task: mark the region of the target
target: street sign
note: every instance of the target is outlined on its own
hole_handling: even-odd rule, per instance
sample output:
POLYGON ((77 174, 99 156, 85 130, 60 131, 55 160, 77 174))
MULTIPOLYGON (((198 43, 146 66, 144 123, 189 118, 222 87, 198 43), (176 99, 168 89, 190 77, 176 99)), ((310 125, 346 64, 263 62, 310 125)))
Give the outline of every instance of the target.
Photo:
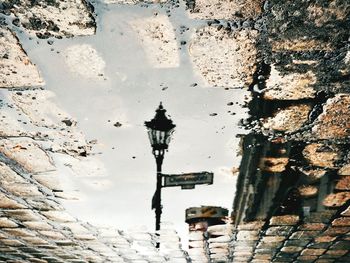
POLYGON ((209 184, 207 185, 213 184, 213 176, 214 174, 210 172, 198 172, 196 173, 172 174, 166 175, 168 174, 162 174, 164 181, 163 187, 168 187, 181 186, 183 190, 184 189, 193 189, 195 185, 202 184, 209 184))

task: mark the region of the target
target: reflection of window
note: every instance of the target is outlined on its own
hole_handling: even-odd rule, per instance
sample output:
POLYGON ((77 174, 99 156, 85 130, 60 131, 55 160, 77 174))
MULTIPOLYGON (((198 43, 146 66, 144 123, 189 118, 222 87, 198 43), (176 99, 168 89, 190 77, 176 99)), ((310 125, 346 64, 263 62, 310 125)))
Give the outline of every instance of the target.
POLYGON ((304 206, 303 209, 303 213, 304 217, 309 217, 310 216, 310 212, 311 208, 310 206, 304 206))

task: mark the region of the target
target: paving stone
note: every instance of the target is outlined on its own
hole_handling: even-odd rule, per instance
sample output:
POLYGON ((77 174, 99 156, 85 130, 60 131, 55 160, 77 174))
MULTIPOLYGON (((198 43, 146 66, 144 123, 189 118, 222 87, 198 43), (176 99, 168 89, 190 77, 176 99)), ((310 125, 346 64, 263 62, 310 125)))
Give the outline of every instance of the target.
POLYGON ((237 240, 231 245, 233 245, 235 249, 240 248, 249 248, 249 249, 253 247, 256 243, 256 241, 254 240, 237 240))
POLYGON ((326 225, 322 223, 306 223, 301 225, 297 228, 300 230, 310 230, 319 231, 324 229, 326 225))
MULTIPOLYGON (((5 233, 0 230, 0 239, 4 239, 8 237, 8 234, 5 233)), ((0 248, 1 250, 1 246, 0 244, 0 248)))
POLYGON ((306 218, 305 221, 311 223, 321 223, 328 224, 336 212, 337 211, 328 210, 324 210, 326 211, 316 212, 311 212, 309 217, 306 218))
POLYGON ((29 183, 12 183, 10 184, 3 184, 3 188, 7 191, 19 197, 31 197, 42 196, 42 194, 38 189, 38 187, 29 183))
POLYGON ((350 256, 348 255, 343 257, 342 257, 338 259, 337 258, 337 262, 350 262, 350 256))
MULTIPOLYGON (((208 239, 208 242, 211 243, 226 243, 231 241, 231 237, 229 236, 221 236, 217 237, 208 239)), ((250 237, 248 238, 255 238, 252 236, 250 237)))
POLYGON ((340 179, 337 183, 335 187, 336 190, 345 191, 349 191, 350 189, 350 176, 344 176, 344 177, 340 179))
POLYGON ((13 221, 8 219, 8 218, 1 217, 0 220, 0 228, 11 228, 19 226, 14 222, 13 221))
POLYGON ((62 240, 56 240, 55 243, 59 246, 65 247, 66 246, 78 246, 78 244, 74 241, 69 239, 66 239, 62 240))
POLYGON ((5 209, 18 209, 25 208, 25 206, 10 198, 4 194, 0 192, 0 208, 5 209))
POLYGON ((313 40, 308 40, 294 39, 292 40, 272 41, 271 43, 273 52, 274 51, 293 51, 297 52, 315 50, 326 50, 330 51, 331 49, 329 45, 328 44, 321 41, 313 40))
POLYGON ((77 220, 75 219, 67 213, 62 211, 47 211, 45 212, 41 212, 44 216, 51 220, 55 221, 56 222, 60 222, 64 223, 69 222, 73 222, 77 220))
POLYGON ((46 242, 45 244, 38 244, 38 248, 40 248, 48 250, 54 250, 60 248, 56 245, 50 244, 46 242))
POLYGON ((256 45, 257 31, 246 29, 230 33, 224 30, 218 30, 219 28, 215 26, 209 26, 198 29, 192 38, 189 47, 189 53, 195 68, 204 79, 208 86, 231 88, 236 87, 246 87, 252 83, 256 65, 256 45))
POLYGON ((346 216, 350 216, 350 206, 348 206, 341 214, 341 215, 346 216))
POLYGON ((343 227, 337 226, 339 227, 330 227, 322 234, 326 236, 328 235, 329 236, 336 236, 350 232, 350 227, 343 227))
MULTIPOLYGON (((88 229, 79 223, 77 222, 71 222, 67 223, 62 223, 61 226, 62 226, 67 229, 68 229, 74 234, 88 234, 91 232, 88 229)), ((103 235, 100 236, 103 237, 103 235)))
POLYGON ((41 253, 39 250, 31 247, 19 247, 19 251, 20 250, 26 253, 41 253))
POLYGON ((30 229, 37 230, 50 230, 54 228, 48 224, 48 223, 40 221, 25 221, 27 222, 23 222, 21 223, 30 229))
POLYGON ((350 164, 346 164, 340 168, 338 172, 339 175, 345 175, 343 176, 350 175, 350 164))
POLYGON ((265 129, 279 131, 289 132, 293 132, 299 129, 307 122, 310 110, 311 110, 311 105, 301 104, 299 105, 293 105, 283 109, 278 110, 274 113, 272 117, 269 117, 264 120, 263 121, 262 127, 265 129))
POLYGON ((0 239, 0 244, 1 244, 11 247, 15 247, 24 245, 23 242, 19 241, 15 239, 0 239))
POLYGON ((293 228, 289 226, 277 226, 275 227, 269 227, 265 232, 267 236, 275 236, 273 235, 280 236, 285 236, 289 235, 293 228))
POLYGON ((235 257, 234 260, 234 262, 247 262, 248 263, 249 261, 250 260, 244 257, 235 257))
POLYGON ((40 221, 40 219, 39 215, 38 215, 31 210, 29 209, 18 209, 16 210, 6 210, 4 211, 6 215, 14 219, 16 219, 22 221, 40 221))
POLYGON ((230 1, 219 1, 195 0, 193 5, 189 5, 190 9, 190 14, 188 15, 192 18, 201 19, 218 19, 233 20, 239 18, 252 18, 256 17, 261 13, 262 9, 262 2, 258 0, 249 0, 242 2, 238 0, 230 1))
POLYGON ((61 233, 56 231, 42 230, 38 232, 40 233, 40 234, 51 239, 57 240, 59 239, 63 239, 66 237, 61 233))
POLYGON ((295 215, 286 215, 282 216, 275 216, 271 217, 270 221, 270 225, 294 225, 298 223, 299 221, 299 216, 295 215))
POLYGON ((201 248, 203 247, 205 243, 204 244, 204 240, 202 241, 189 241, 189 248, 201 248))
POLYGON ((292 254, 297 253, 303 250, 304 247, 292 246, 283 246, 281 249, 282 252, 286 253, 290 253, 292 254))
POLYGON ((74 239, 79 240, 88 241, 95 240, 96 238, 96 237, 90 234, 76 234, 72 237, 74 237, 74 239))
POLYGON ((33 175, 33 179, 34 179, 40 184, 50 189, 50 190, 59 191, 63 191, 63 189, 59 181, 59 176, 56 172, 50 173, 39 174, 33 175))
POLYGON ((81 132, 77 131, 76 123, 70 115, 59 107, 54 101, 55 95, 52 91, 46 90, 26 90, 19 92, 9 92, 10 98, 13 103, 29 120, 32 124, 41 128, 39 132, 34 132, 28 136, 44 139, 43 140, 51 142, 50 151, 63 153, 75 156, 82 154, 86 154, 90 151, 90 147, 81 132), (72 123, 69 126, 64 122, 68 120, 72 123))
POLYGON ((233 225, 229 225, 225 224, 226 225, 217 225, 209 226, 207 229, 207 233, 211 235, 231 235, 233 231, 233 225))
POLYGON ((345 250, 350 248, 350 241, 338 241, 334 243, 331 247, 332 250, 345 250))
POLYGON ((303 247, 307 245, 308 243, 309 245, 310 239, 288 239, 284 244, 284 246, 294 246, 303 247))
POLYGON ((299 260, 301 262, 312 262, 317 259, 317 256, 314 256, 306 255, 304 256, 300 256, 296 259, 299 260))
POLYGON ((282 242, 259 242, 257 246, 257 248, 262 249, 267 249, 265 248, 269 249, 267 248, 275 249, 276 247, 280 247, 282 244, 282 242))
POLYGON ((350 226, 350 218, 346 217, 339 217, 341 218, 336 218, 332 223, 333 226, 350 226))
POLYGON ((0 184, 2 187, 16 183, 22 183, 24 184, 28 182, 27 180, 26 180, 21 176, 15 172, 8 166, 5 164, 0 162, 0 166, 1 180, 0 184))
POLYGON ((313 242, 311 242, 308 246, 308 248, 313 249, 327 249, 329 247, 330 243, 324 242, 318 243, 315 241, 313 242))
POLYGON ((276 173, 280 173, 284 171, 287 164, 288 164, 289 160, 289 158, 283 157, 276 158, 272 157, 265 157, 261 159, 260 165, 260 169, 263 171, 276 173))
POLYGON ((47 263, 47 261, 45 260, 40 259, 36 258, 31 258, 27 259, 31 262, 36 263, 47 263))
POLYGON ((319 27, 323 26, 325 23, 329 22, 333 19, 340 20, 344 20, 347 13, 343 8, 344 8, 344 3, 340 2, 339 3, 335 2, 330 2, 328 6, 323 8, 319 3, 313 3, 308 7, 309 15, 310 19, 314 19, 315 20, 315 24, 319 27))
POLYGON ((157 15, 152 17, 135 20, 130 22, 131 27, 135 30, 138 35, 147 57, 148 61, 150 65, 156 68, 173 68, 179 66, 179 59, 178 46, 175 40, 175 35, 172 24, 170 23, 169 18, 165 15, 157 15))
POLYGON ((1 230, 12 235, 16 237, 31 237, 35 236, 35 233, 26 229, 22 228, 4 228, 1 230))
POLYGON ((0 120, 0 124, 2 128, 0 132, 0 136, 5 137, 10 137, 23 136, 23 134, 26 134, 26 129, 23 122, 19 122, 17 118, 16 117, 18 116, 13 116, 12 112, 10 112, 9 107, 8 105, 1 105, 0 108, 0 113, 2 117, 0 120))
POLYGON ((70 71, 79 76, 88 79, 97 81, 99 80, 103 81, 105 78, 105 62, 98 52, 89 44, 79 44, 70 46, 63 51, 66 64, 70 70, 70 71))
POLYGON ((310 255, 313 256, 318 256, 322 254, 327 250, 325 249, 311 249, 308 248, 304 249, 301 253, 301 255, 306 256, 310 255))
POLYGON ((290 254, 284 254, 283 252, 281 253, 277 253, 275 257, 272 261, 273 262, 292 262, 294 261, 293 257, 297 256, 299 254, 294 255, 290 254))
POLYGON ((340 193, 330 194, 324 199, 323 204, 324 206, 329 207, 339 207, 343 205, 349 200, 350 200, 350 192, 338 192, 340 193))
POLYGON ((0 27, 0 46, 2 47, 0 63, 0 88, 30 87, 41 86, 45 84, 39 73, 38 69, 32 63, 20 45, 18 39, 14 33, 9 29, 3 28, 5 27, 0 27))
POLYGON ((320 237, 316 237, 315 240, 316 243, 324 243, 322 242, 328 243, 333 241, 337 238, 333 236, 318 236, 320 237))
POLYGON ((233 253, 234 257, 251 257, 253 254, 251 252, 243 251, 238 251, 240 252, 235 252, 233 253))
POLYGON ((314 262, 316 263, 328 263, 333 262, 333 260, 325 259, 319 259, 314 262))
POLYGON ((264 224, 264 221, 253 221, 251 222, 239 224, 237 228, 239 229, 237 230, 260 230, 264 224))
POLYGON ((55 169, 51 159, 45 151, 34 141, 30 139, 4 139, 0 141, 0 150, 3 154, 9 158, 14 160, 30 172, 34 173, 38 173, 42 172, 51 171, 55 169))
POLYGON ((342 240, 345 240, 350 241, 350 236, 348 232, 347 234, 345 234, 342 238, 342 240))
POLYGON ((270 248, 264 247, 266 248, 256 248, 255 251, 256 255, 264 255, 271 256, 275 253, 275 249, 274 248, 270 248))
POLYGON ((64 36, 83 35, 93 35, 95 32, 95 24, 94 19, 90 13, 90 7, 84 2, 80 0, 76 1, 71 0, 67 0, 51 3, 40 0, 31 4, 30 2, 22 1, 15 4, 8 0, 3 0, 7 4, 5 8, 21 20, 18 22, 31 34, 35 34, 41 38, 47 38, 50 36, 56 36, 60 37, 64 36))
POLYGON ((310 239, 315 237, 321 232, 319 231, 298 231, 294 232, 291 236, 290 239, 310 239))
POLYGON ((350 133, 350 95, 346 94, 336 94, 335 97, 328 100, 325 105, 323 111, 320 115, 315 121, 315 125, 312 129, 312 133, 318 139, 344 139, 349 137, 350 133))
POLYGON ((339 158, 339 153, 337 147, 333 146, 326 146, 322 144, 317 143, 313 143, 306 146, 304 150, 303 149, 303 154, 307 161, 312 165, 320 167, 334 168, 335 166, 334 162, 335 163, 339 158))
POLYGON ((250 240, 254 241, 259 239, 259 235, 258 237, 259 232, 257 231, 246 231, 242 230, 237 233, 236 238, 239 241, 243 241, 241 240, 247 241, 245 240, 250 240))
POLYGON ((337 259, 337 256, 330 255, 326 254, 322 255, 318 258, 323 259, 327 259, 332 261, 333 259, 333 261, 337 259))
POLYGON ((3 247, 3 244, 1 244, 0 247, 0 253, 1 251, 0 255, 2 255, 6 253, 8 253, 17 252, 18 250, 9 246, 3 247))
POLYGON ((61 206, 55 201, 48 198, 50 197, 46 197, 46 198, 43 196, 39 198, 38 197, 32 198, 26 198, 26 201, 32 208, 33 209, 40 211, 58 210, 62 210, 62 206, 61 206))
POLYGON ((285 240, 285 237, 283 236, 265 236, 261 238, 260 241, 261 242, 266 243, 273 242, 277 243, 275 242, 281 242, 285 240))
POLYGON ((257 263, 260 259, 262 261, 266 261, 270 262, 270 260, 272 257, 272 255, 268 254, 262 254, 258 253, 254 255, 254 259, 255 259, 257 263))
POLYGON ((329 255, 335 256, 338 257, 344 256, 347 252, 348 253, 349 250, 335 250, 331 249, 327 251, 326 254, 329 255))
POLYGON ((283 74, 277 70, 275 66, 272 64, 270 76, 266 82, 266 87, 264 90, 263 97, 268 100, 297 100, 309 98, 314 98, 315 94, 315 90, 312 86, 316 83, 316 78, 315 73, 309 71, 304 74, 295 73, 291 74, 283 74))
POLYGON ((308 185, 301 185, 303 186, 299 186, 298 189, 300 193, 301 196, 305 198, 309 198, 314 196, 317 195, 318 191, 318 188, 316 186, 308 185))

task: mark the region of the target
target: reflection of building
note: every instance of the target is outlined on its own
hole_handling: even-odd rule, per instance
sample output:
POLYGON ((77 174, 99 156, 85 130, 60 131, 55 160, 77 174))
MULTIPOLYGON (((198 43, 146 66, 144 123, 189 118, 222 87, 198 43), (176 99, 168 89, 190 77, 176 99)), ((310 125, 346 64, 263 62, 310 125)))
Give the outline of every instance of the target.
POLYGON ((249 134, 243 138, 243 153, 237 185, 233 209, 233 213, 236 225, 255 220, 264 220, 274 215, 284 215, 291 214, 308 216, 310 212, 319 212, 325 210, 322 201, 334 188, 334 176, 331 170, 326 171, 307 165, 302 154, 302 150, 306 144, 302 142, 286 142, 282 139, 276 140, 271 140, 267 137, 260 134, 249 134))
MULTIPOLYGON (((233 237, 230 246, 229 262, 320 262, 346 262, 350 262, 350 243, 348 238, 350 231, 350 194, 349 190, 350 172, 344 168, 338 169, 344 165, 344 161, 349 163, 349 144, 341 144, 331 140, 313 140, 312 133, 306 121, 306 126, 296 132, 268 130, 266 125, 261 128, 259 132, 252 132, 242 137, 242 157, 233 207, 232 217, 234 221, 233 237)), ((250 108, 255 114, 260 123, 266 124, 268 120, 281 121, 281 117, 271 113, 270 102, 253 100, 250 108), (256 109, 262 109, 259 113, 256 109)), ((296 104, 300 102, 278 102, 279 109, 272 109, 278 112, 283 111, 285 105, 296 104)), ((282 123, 286 123, 291 126, 284 118, 282 123)))
POLYGON ((240 167, 240 171, 237 183, 236 192, 234 203, 233 212, 236 224, 255 219, 264 219, 266 218, 273 201, 275 195, 279 188, 281 181, 281 174, 288 162, 288 152, 289 146, 282 143, 273 143, 266 140, 264 142, 264 136, 249 134, 243 138, 243 155, 240 167))
MULTIPOLYGON (((265 220, 274 215, 284 215, 291 214, 307 216, 309 212, 321 211, 325 208, 321 204, 325 196, 333 191, 334 185, 332 171, 321 167, 315 167, 306 161, 303 151, 308 144, 306 140, 289 138, 293 133, 283 130, 284 126, 288 126, 298 125, 298 120, 292 118, 287 122, 288 116, 276 117, 278 113, 291 106, 300 107, 307 105, 316 106, 325 102, 324 94, 320 93, 316 99, 293 101, 274 100, 273 102, 262 99, 258 96, 254 96, 249 106, 251 116, 250 123, 258 122, 262 125, 260 131, 244 135, 242 139, 242 157, 233 208, 233 213, 236 225, 255 220, 265 220), (278 130, 271 131, 277 126, 278 130), (284 124, 275 125, 279 122, 284 124), (266 123, 270 123, 271 127, 266 123)), ((321 149, 320 152, 329 150, 321 149)))

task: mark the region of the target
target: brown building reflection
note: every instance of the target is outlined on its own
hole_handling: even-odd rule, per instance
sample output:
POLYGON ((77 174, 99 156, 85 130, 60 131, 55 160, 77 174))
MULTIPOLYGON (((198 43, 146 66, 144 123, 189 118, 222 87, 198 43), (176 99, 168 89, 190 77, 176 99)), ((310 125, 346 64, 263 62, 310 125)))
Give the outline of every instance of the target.
POLYGON ((242 136, 242 156, 236 188, 232 215, 234 227, 234 234, 231 242, 230 262, 350 262, 349 252, 350 248, 350 184, 349 153, 350 147, 347 140, 326 139, 319 139, 324 135, 315 133, 315 123, 327 114, 324 105, 333 101, 321 93, 313 99, 296 101, 270 101, 262 99, 257 94, 251 102, 250 109, 253 117, 248 123, 256 125, 249 134, 242 136), (283 126, 278 130, 276 122, 281 120, 279 114, 293 107, 301 108, 308 104, 314 111, 310 110, 302 125, 293 130, 294 124, 290 125, 283 119, 283 126))
POLYGON ((291 142, 280 139, 272 139, 260 134, 249 134, 243 138, 243 154, 237 186, 237 190, 234 202, 233 212, 235 216, 235 223, 238 224, 254 220, 264 220, 274 215, 283 215, 294 214, 303 217, 310 216, 310 213, 326 211, 326 208, 322 203, 326 196, 334 191, 335 184, 338 178, 334 170, 330 169, 326 169, 314 168, 306 163, 302 155, 302 150, 306 144, 302 142, 291 142))

